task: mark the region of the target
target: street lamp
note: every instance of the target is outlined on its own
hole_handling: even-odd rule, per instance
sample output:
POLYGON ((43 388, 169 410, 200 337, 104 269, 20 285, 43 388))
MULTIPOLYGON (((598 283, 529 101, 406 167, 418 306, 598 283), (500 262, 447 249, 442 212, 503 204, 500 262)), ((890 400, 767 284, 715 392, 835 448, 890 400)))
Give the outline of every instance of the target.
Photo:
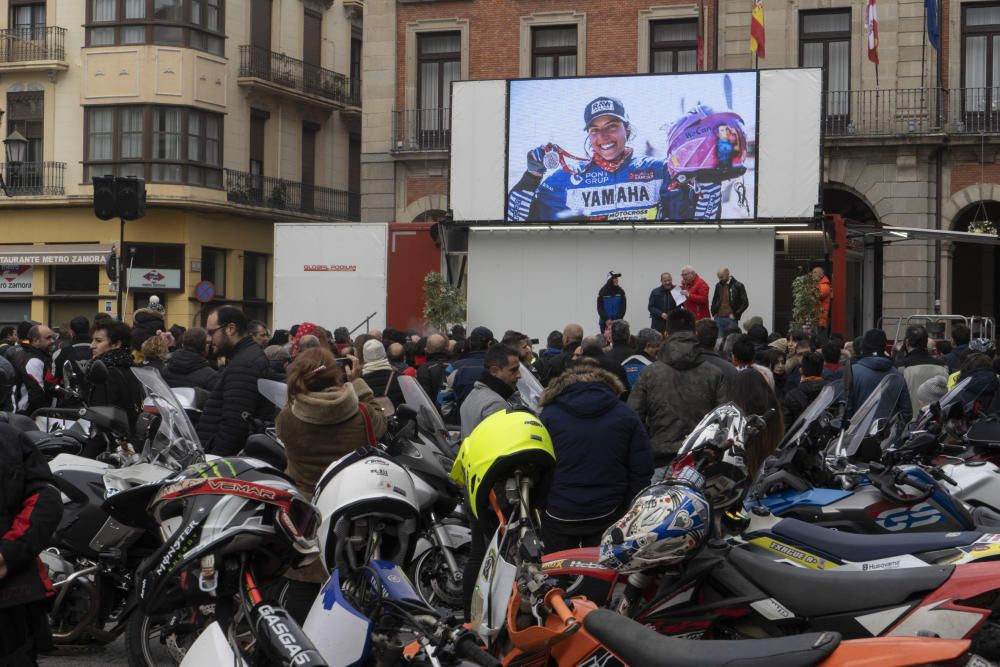
MULTIPOLYGON (((21 134, 15 130, 8 135, 4 142, 5 153, 8 166, 8 174, 13 174, 19 172, 21 165, 26 159, 29 141, 21 134)), ((13 196, 8 189, 7 184, 4 182, 2 173, 0 173, 0 188, 6 196, 11 197, 13 196)))

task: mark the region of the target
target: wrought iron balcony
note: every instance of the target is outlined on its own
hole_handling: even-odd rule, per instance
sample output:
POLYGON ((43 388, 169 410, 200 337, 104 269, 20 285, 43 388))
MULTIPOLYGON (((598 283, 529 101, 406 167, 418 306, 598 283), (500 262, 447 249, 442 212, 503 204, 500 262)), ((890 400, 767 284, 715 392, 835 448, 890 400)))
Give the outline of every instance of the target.
POLYGON ((1000 87, 989 88, 921 89, 899 89, 844 91, 833 91, 826 93, 824 116, 824 130, 828 138, 836 138, 948 134, 983 134, 1000 133, 1000 87))
POLYGON ((239 78, 244 79, 257 79, 278 86, 296 94, 306 95, 346 107, 360 107, 360 88, 345 75, 258 47, 244 44, 240 48, 240 63, 239 78))
POLYGON ((267 176, 225 169, 225 185, 229 202, 251 206, 313 215, 334 217, 349 220, 360 220, 360 194, 267 176))
POLYGON ((10 197, 51 196, 59 196, 65 194, 64 185, 65 163, 59 162, 31 162, 14 164, 10 163, 0 164, 0 172, 10 197))
POLYGON ((65 29, 58 27, 40 27, 36 28, 20 28, 5 30, 0 30, 0 66, 5 66, 16 63, 65 61, 65 29))
POLYGON ((393 142, 391 151, 395 153, 441 151, 447 151, 450 147, 450 108, 439 108, 437 109, 413 109, 393 112, 393 142))

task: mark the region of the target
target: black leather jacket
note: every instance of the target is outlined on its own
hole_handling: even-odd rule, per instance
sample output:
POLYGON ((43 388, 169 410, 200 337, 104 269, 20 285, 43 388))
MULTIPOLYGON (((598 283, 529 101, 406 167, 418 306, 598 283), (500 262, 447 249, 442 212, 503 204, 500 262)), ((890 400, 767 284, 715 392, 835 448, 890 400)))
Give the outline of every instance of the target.
MULTIPOLYGON (((748 309, 749 303, 745 287, 741 282, 730 276, 728 287, 729 293, 730 306, 733 312, 733 319, 739 320, 744 312, 748 309)), ((721 289, 724 287, 720 281, 715 287, 711 304, 711 312, 713 316, 718 315, 718 310, 721 304, 721 289)))

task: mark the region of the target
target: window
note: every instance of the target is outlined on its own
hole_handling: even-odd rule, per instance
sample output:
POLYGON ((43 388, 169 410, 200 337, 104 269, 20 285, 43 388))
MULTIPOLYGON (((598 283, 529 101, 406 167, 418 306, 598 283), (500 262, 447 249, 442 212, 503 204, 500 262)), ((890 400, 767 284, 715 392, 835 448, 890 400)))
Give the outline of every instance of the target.
POLYGON ((1000 110, 1000 95, 996 90, 1000 85, 1000 2, 989 4, 967 4, 962 6, 962 79, 964 91, 964 107, 966 113, 994 113, 1000 110))
POLYGON ((650 72, 655 73, 689 72, 697 71, 697 19, 690 20, 667 20, 650 22, 650 72))
POLYGON ((44 91, 35 92, 20 92, 7 94, 7 134, 16 131, 20 132, 28 141, 28 149, 25 162, 37 164, 43 161, 44 135, 44 91))
POLYGON ((49 293, 54 295, 83 293, 88 294, 97 294, 99 290, 101 267, 93 265, 76 265, 74 266, 53 266, 49 268, 49 293))
POLYGON ((267 255, 258 253, 246 252, 244 258, 243 295, 244 301, 265 301, 267 297, 267 286, 266 282, 267 272, 267 255))
POLYGON ((40 41, 45 39, 46 17, 46 4, 37 0, 10 0, 10 19, 9 24, 13 32, 14 39, 28 41, 40 41))
POLYGON ((362 73, 362 41, 360 32, 353 27, 350 46, 350 68, 349 75, 350 79, 352 96, 356 97, 361 89, 362 73))
POLYGON ((187 184, 210 187, 221 187, 222 115, 184 107, 154 106, 117 106, 113 107, 88 107, 85 111, 86 153, 85 158, 86 178, 106 174, 141 177, 150 182, 187 184))
POLYGON ((209 52, 220 56, 224 55, 224 0, 87 0, 87 46, 126 44, 159 44, 185 46, 209 52))
POLYGON ((538 27, 532 28, 532 76, 540 78, 566 76, 575 76, 577 69, 577 26, 557 26, 555 27, 538 27))
POLYGON ((224 297, 226 285, 226 250, 207 247, 203 247, 202 252, 202 269, 201 280, 207 280, 212 282, 216 289, 216 293, 217 297, 224 297))
POLYGON ((824 88, 827 92, 827 116, 847 116, 849 112, 851 21, 851 9, 831 10, 800 12, 800 65, 804 67, 822 67, 824 72, 824 88))
POLYGON ((269 112, 251 109, 249 160, 249 172, 251 176, 251 186, 258 194, 262 192, 263 184, 265 147, 266 129, 266 123, 269 117, 269 112))
POLYGON ((31 319, 31 302, 29 298, 28 300, 4 300, 0 301, 0 325, 16 325, 25 320, 31 319))
POLYGON ((420 109, 440 109, 450 106, 450 82, 461 79, 461 39, 459 31, 445 33, 425 33, 418 35, 418 105, 420 109))

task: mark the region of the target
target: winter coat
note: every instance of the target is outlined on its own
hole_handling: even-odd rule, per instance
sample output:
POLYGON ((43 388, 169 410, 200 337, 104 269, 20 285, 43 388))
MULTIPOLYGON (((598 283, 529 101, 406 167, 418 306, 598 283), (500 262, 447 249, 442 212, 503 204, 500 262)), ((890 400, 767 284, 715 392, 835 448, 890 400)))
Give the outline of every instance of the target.
MULTIPOLYGON (((485 418, 494 413, 512 406, 510 401, 517 392, 503 390, 507 398, 497 391, 500 387, 489 385, 481 379, 475 382, 473 388, 460 408, 461 424, 461 437, 463 441, 485 418)), ((500 381, 495 381, 498 385, 500 381)))
POLYGON ((103 362, 108 370, 108 378, 106 384, 92 384, 88 403, 91 407, 104 406, 113 406, 121 408, 128 415, 130 429, 134 429, 136 420, 141 409, 145 394, 141 383, 131 370, 135 365, 129 351, 123 348, 114 348, 95 358, 103 362))
POLYGON ((50 371, 51 357, 48 352, 27 345, 16 355, 14 364, 19 377, 19 394, 18 411, 29 415, 38 409, 49 405, 47 388, 44 380, 46 373, 50 371))
POLYGON ((570 369, 547 387, 540 400, 540 418, 551 436, 556 456, 556 466, 551 487, 547 497, 547 513, 557 519, 582 520, 606 517, 610 523, 625 509, 639 491, 649 484, 653 471, 652 451, 646 431, 639 416, 617 398, 624 388, 615 376, 600 368, 582 366, 570 369))
POLYGON ((609 280, 599 291, 597 299, 597 311, 599 316, 599 320, 602 324, 609 320, 624 319, 627 307, 627 297, 623 288, 619 285, 615 285, 609 280))
POLYGON ((692 332, 683 331, 673 334, 666 340, 661 348, 658 360, 643 370, 627 402, 644 420, 658 465, 662 465, 676 453, 686 436, 707 413, 726 400, 724 375, 713 365, 705 362, 696 338, 692 332))
POLYGON ((13 411, 13 393, 17 380, 17 372, 13 365, 4 357, 0 356, 0 411, 13 411))
POLYGON ((259 394, 257 386, 258 379, 269 378, 269 363, 262 349, 251 337, 246 336, 234 346, 229 361, 221 373, 204 408, 198 424, 198 435, 206 452, 220 456, 230 456, 240 452, 249 434, 249 427, 243 416, 244 412, 256 417, 272 413, 264 397, 259 394))
POLYGON ((960 382, 967 378, 971 378, 970 384, 962 391, 960 398, 963 404, 968 405, 974 401, 978 402, 980 409, 987 410, 1000 389, 1000 382, 992 368, 986 367, 960 373, 958 380, 960 382))
POLYGON ((728 382, 734 378, 738 372, 735 366, 730 362, 723 358, 716 352, 702 349, 701 354, 703 361, 716 367, 722 372, 724 379, 728 382))
POLYGON ((54 480, 50 468, 37 448, 19 436, 18 431, 6 424, 0 424, 0 502, 0 552, 8 569, 8 575, 0 580, 0 610, 46 599, 55 595, 52 586, 38 557, 39 553, 49 545, 62 517, 63 508, 60 493, 52 484, 54 480))
POLYGON ((818 327, 822 330, 827 328, 832 297, 832 290, 830 280, 828 276, 823 276, 818 282, 818 288, 820 296, 819 304, 820 310, 818 321, 818 327))
POLYGON ((968 349, 968 344, 956 345, 951 352, 946 355, 944 359, 947 364, 949 371, 953 373, 961 369, 962 356, 968 349))
POLYGON ((474 384, 484 370, 484 359, 486 351, 474 351, 450 364, 449 383, 454 395, 457 404, 461 405, 472 390, 474 384))
MULTIPOLYGON (((730 277, 728 286, 730 306, 733 312, 733 319, 738 321, 749 306, 748 296, 744 285, 733 277, 730 277)), ((711 304, 711 311, 712 315, 717 315, 721 304, 723 284, 720 280, 715 287, 711 304)))
POLYGON ((193 351, 180 348, 171 354, 162 373, 163 378, 170 388, 189 387, 195 387, 209 390, 213 389, 219 372, 212 368, 205 357, 193 351))
MULTIPOLYGON (((383 412, 374 401, 374 395, 364 380, 359 380, 320 392, 312 392, 296 396, 289 407, 284 408, 276 418, 277 435, 285 445, 288 462, 285 472, 307 499, 312 498, 317 483, 331 463, 361 447, 370 445, 364 417, 359 409, 359 403, 364 405, 371 421, 373 434, 376 440, 385 434, 387 422, 383 412)), ((320 563, 318 569, 315 564, 285 574, 292 579, 322 583, 329 577, 320 563)))
POLYGON ((906 354, 898 364, 906 382, 911 401, 912 414, 916 415, 920 410, 920 403, 917 397, 917 391, 924 382, 935 377, 947 377, 948 373, 945 362, 932 356, 924 350, 913 350, 906 354))
POLYGON ((665 289, 661 285, 651 290, 647 306, 651 321, 651 327, 661 333, 665 331, 666 321, 661 318, 661 314, 668 313, 678 307, 677 306, 671 291, 665 289))
POLYGON ((621 366, 625 360, 637 353, 637 351, 626 344, 624 345, 615 345, 610 351, 606 352, 606 356, 614 362, 617 366, 621 366))
POLYGON ((68 361, 74 361, 81 362, 90 360, 92 356, 92 351, 90 345, 92 339, 88 336, 74 336, 70 344, 57 350, 53 355, 52 362, 52 373, 54 377, 61 381, 63 378, 63 370, 64 364, 68 361))
POLYGON ((403 403, 403 397, 399 382, 400 372, 388 369, 380 369, 369 373, 363 373, 363 379, 371 389, 375 397, 388 397, 391 401, 393 405, 397 407, 403 403))
POLYGON ((868 356, 860 359, 851 364, 852 383, 848 416, 852 416, 857 409, 874 391, 884 377, 889 376, 896 378, 903 386, 893 412, 901 413, 907 420, 913 416, 911 399, 903 375, 893 367, 893 363, 890 358, 883 356, 868 356))
POLYGON ((786 429, 791 426, 819 394, 826 384, 825 380, 809 380, 811 381, 800 382, 795 388, 790 388, 781 401, 786 429))
POLYGON ((133 322, 131 342, 131 348, 139 351, 144 341, 156 335, 157 331, 167 331, 163 313, 146 307, 135 312, 133 316, 133 322))
POLYGON ((426 362, 417 368, 416 374, 416 378, 431 400, 435 401, 439 392, 443 389, 445 381, 447 368, 449 364, 448 355, 444 354, 433 354, 428 357, 426 362))
POLYGON ((681 306, 693 314, 696 320, 709 318, 710 314, 708 306, 709 300, 709 289, 707 284, 700 276, 696 276, 690 285, 682 285, 682 289, 688 290, 688 297, 681 306))

